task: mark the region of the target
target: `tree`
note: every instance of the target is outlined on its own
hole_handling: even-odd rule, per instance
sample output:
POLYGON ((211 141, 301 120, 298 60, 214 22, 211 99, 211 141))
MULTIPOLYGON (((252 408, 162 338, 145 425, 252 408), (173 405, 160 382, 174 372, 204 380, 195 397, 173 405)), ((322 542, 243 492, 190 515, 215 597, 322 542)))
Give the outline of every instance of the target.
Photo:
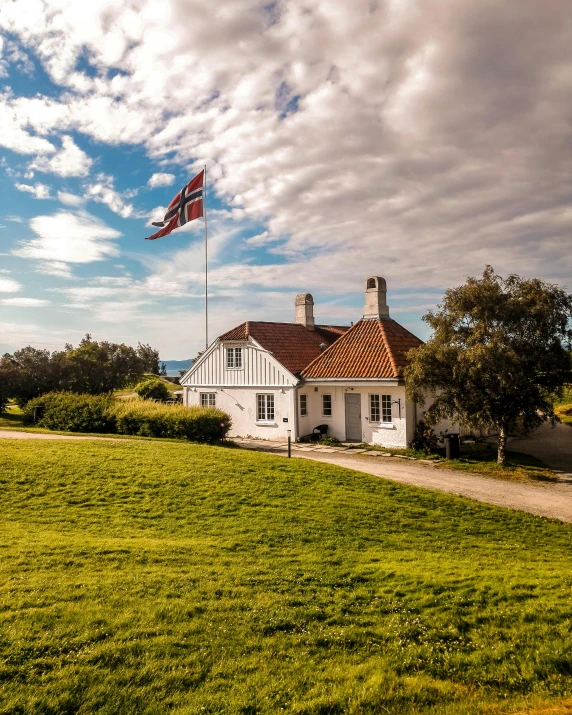
POLYGON ((162 369, 165 363, 160 363, 159 358, 159 351, 153 348, 148 344, 144 344, 138 343, 138 346, 136 350, 137 354, 143 363, 144 368, 144 372, 156 375, 163 374, 162 369))
POLYGON ((110 343, 106 341, 98 342, 92 340, 88 333, 82 340, 77 348, 68 347, 62 358, 63 369, 62 388, 76 393, 97 394, 105 394, 134 382, 144 374, 146 365, 136 349, 124 344, 110 343))
POLYGON ((438 311, 429 311, 422 319, 433 328, 433 337, 425 344, 409 353, 410 361, 405 373, 407 398, 423 405, 429 393, 435 400, 426 413, 426 421, 435 424, 440 418, 450 418, 474 429, 493 428, 498 431, 498 462, 504 464, 506 460, 506 442, 509 431, 518 425, 528 432, 544 421, 557 422, 553 404, 554 395, 559 396, 570 369, 569 355, 565 346, 572 340, 569 322, 572 312, 572 296, 559 287, 537 279, 522 279, 516 274, 503 279, 488 265, 481 279, 469 278, 463 286, 447 290, 438 311))
POLYGON ((5 398, 15 398, 21 407, 31 399, 45 393, 58 388, 59 379, 49 351, 41 350, 29 346, 16 351, 12 355, 6 354, 0 359, 0 382, 2 386, 0 390, 5 398))
POLYGON ((62 351, 51 352, 28 347, 0 357, 0 406, 10 398, 15 398, 21 406, 25 405, 29 400, 52 391, 69 391, 78 393, 103 394, 136 382, 149 370, 160 371, 158 352, 147 345, 139 345, 137 349, 123 344, 94 341, 88 333, 76 347, 68 343, 62 351))

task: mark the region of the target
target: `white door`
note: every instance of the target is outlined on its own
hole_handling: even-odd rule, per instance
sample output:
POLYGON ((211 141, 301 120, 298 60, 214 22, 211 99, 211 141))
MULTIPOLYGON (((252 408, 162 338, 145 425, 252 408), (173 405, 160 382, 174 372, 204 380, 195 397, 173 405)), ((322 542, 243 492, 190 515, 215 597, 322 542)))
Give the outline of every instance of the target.
POLYGON ((346 441, 362 441, 361 416, 361 395, 357 394, 347 393, 345 395, 346 441))

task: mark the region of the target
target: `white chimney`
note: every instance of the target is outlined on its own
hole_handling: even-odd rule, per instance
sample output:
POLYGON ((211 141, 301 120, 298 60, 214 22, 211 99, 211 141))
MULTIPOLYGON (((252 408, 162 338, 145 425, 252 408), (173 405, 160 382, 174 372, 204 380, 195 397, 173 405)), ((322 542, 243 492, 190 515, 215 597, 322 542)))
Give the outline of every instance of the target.
POLYGON ((389 309, 386 303, 386 282, 384 278, 376 276, 372 276, 367 278, 366 282, 365 295, 364 319, 383 319, 389 317, 389 309))
POLYGON ((294 320, 295 324, 300 324, 309 330, 314 330, 314 318, 313 311, 314 303, 312 295, 308 293, 304 294, 297 294, 295 301, 295 316, 294 320))

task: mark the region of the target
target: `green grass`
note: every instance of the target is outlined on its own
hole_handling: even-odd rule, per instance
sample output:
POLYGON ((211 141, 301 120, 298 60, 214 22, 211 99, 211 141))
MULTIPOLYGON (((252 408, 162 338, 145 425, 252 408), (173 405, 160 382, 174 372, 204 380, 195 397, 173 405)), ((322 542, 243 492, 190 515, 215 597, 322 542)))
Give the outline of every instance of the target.
POLYGON ((572 385, 569 385, 564 388, 564 393, 562 397, 555 402, 556 410, 555 408, 556 413, 560 418, 563 423, 568 424, 572 427, 572 385))
MULTIPOLYGON (((440 468, 459 470, 488 476, 516 481, 547 481, 558 480, 554 472, 541 461, 534 457, 523 453, 507 451, 507 462, 504 466, 497 463, 497 445, 487 443, 461 444, 461 453, 459 459, 445 460, 438 454, 427 454, 421 451, 412 449, 396 449, 364 445, 358 446, 369 451, 374 450, 419 459, 427 459, 438 462, 440 468)), ((351 455, 351 449, 347 452, 351 455)))
POLYGON ((0 457, 0 713, 294 713, 312 715, 336 713, 466 714, 511 712, 572 697, 572 526, 386 481, 328 465, 220 448, 163 442, 52 442, 4 440, 0 457))

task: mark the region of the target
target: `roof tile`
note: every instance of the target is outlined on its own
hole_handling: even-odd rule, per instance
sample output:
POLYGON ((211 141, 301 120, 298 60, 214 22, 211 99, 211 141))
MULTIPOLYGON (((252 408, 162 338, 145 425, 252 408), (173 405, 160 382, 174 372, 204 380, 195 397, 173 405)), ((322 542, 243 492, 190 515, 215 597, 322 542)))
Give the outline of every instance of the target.
POLYGON ((235 341, 246 340, 251 337, 274 356, 284 367, 294 374, 297 374, 321 353, 320 345, 325 344, 329 346, 348 330, 348 326, 332 326, 316 325, 314 331, 310 331, 300 324, 256 321, 247 321, 220 336, 219 341, 235 341))
POLYGON ((386 378, 399 377, 407 364, 406 354, 411 349, 421 345, 422 341, 394 320, 388 318, 360 320, 326 350, 315 358, 302 372, 303 378, 386 378))

